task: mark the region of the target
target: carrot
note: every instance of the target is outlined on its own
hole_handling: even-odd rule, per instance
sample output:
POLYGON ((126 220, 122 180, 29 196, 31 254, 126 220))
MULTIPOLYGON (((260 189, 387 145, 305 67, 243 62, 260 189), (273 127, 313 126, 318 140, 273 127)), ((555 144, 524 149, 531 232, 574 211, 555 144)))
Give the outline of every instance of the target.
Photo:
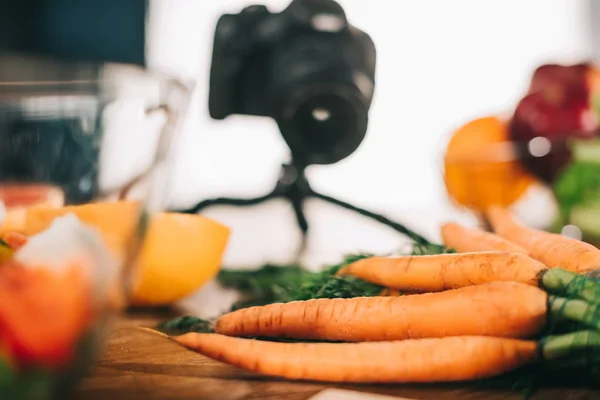
POLYGON ((370 343, 280 343, 230 337, 218 334, 189 333, 171 338, 177 343, 206 356, 254 372, 291 379, 342 382, 369 383, 406 383, 464 381, 495 376, 519 367, 539 361, 538 344, 533 341, 501 338, 469 336, 370 343))
POLYGON ((499 251, 518 253, 528 255, 528 250, 520 246, 505 239, 498 235, 475 228, 469 228, 456 223, 447 223, 442 225, 441 230, 442 240, 446 247, 451 248, 460 253, 466 252, 499 251))
POLYGON ((542 289, 516 282, 493 282, 436 293, 430 293, 396 297, 362 297, 342 299, 317 299, 272 304, 241 309, 221 316, 215 323, 214 332, 230 336, 261 337, 284 337, 302 339, 340 341, 373 341, 396 340, 468 335, 516 338, 528 338, 540 333, 546 326, 546 321, 563 318, 578 322, 586 326, 600 330, 600 304, 591 304, 583 300, 548 296, 542 289))
POLYGON ((578 273, 583 273, 600 268, 600 250, 591 245, 575 239, 569 238, 559 234, 555 234, 526 227, 516 221, 508 210, 500 207, 493 207, 488 209, 486 215, 494 231, 499 235, 527 249, 532 257, 550 267, 560 267, 578 273))
POLYGON ((434 292, 497 281, 513 281, 538 287, 550 293, 564 297, 580 299, 593 304, 600 304, 600 281, 596 281, 593 276, 585 276, 559 268, 547 268, 541 263, 522 254, 497 252, 482 252, 478 253, 467 253, 415 256, 404 256, 392 258, 380 257, 372 257, 356 261, 343 267, 338 271, 338 275, 351 275, 363 280, 386 287, 380 295, 399 295, 394 290, 413 293, 434 292))
POLYGON ((534 287, 514 282, 493 282, 443 292, 394 297, 363 297, 344 299, 318 299, 272 304, 238 310, 221 316, 215 324, 215 332, 231 336, 291 337, 301 339, 317 339, 337 341, 375 341, 450 336, 472 335, 523 338, 537 334, 545 327, 548 297, 544 291, 534 287))
POLYGON ((539 286, 541 275, 547 268, 541 263, 521 253, 493 252, 461 253, 417 256, 381 257, 372 257, 356 261, 344 267, 338 271, 338 275, 351 275, 372 283, 395 289, 416 292, 434 292, 496 281, 512 281, 519 282, 534 286, 539 286))

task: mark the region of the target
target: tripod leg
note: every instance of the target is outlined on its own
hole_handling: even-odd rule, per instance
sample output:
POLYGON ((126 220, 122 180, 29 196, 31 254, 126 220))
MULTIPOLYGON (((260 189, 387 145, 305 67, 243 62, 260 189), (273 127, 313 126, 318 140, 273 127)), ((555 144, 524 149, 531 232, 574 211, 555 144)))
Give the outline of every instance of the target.
POLYGON ((370 218, 390 227, 398 232, 407 236, 417 243, 426 245, 431 243, 427 239, 411 230, 403 225, 391 220, 386 217, 352 205, 329 196, 312 191, 312 196, 338 206, 358 213, 366 217, 370 218))
POLYGON ((208 199, 200 202, 194 206, 188 209, 180 210, 176 210, 176 212, 184 213, 189 214, 195 214, 206 208, 217 205, 245 206, 250 206, 257 205, 264 202, 275 198, 281 196, 277 193, 273 192, 266 195, 254 198, 245 199, 235 198, 218 198, 208 199))
POLYGON ((287 196, 290 201, 296 217, 297 223, 301 231, 301 243, 296 255, 296 259, 300 260, 306 249, 307 245, 308 224, 303 208, 303 196, 287 196))
POLYGON ((298 264, 301 264, 302 257, 305 253, 307 248, 308 239, 306 234, 303 234, 302 236, 300 245, 296 251, 295 260, 298 264))
POLYGON ((308 231, 308 223, 303 211, 302 202, 292 201, 292 205, 296 218, 298 225, 299 226, 303 236, 307 236, 306 235, 308 231))

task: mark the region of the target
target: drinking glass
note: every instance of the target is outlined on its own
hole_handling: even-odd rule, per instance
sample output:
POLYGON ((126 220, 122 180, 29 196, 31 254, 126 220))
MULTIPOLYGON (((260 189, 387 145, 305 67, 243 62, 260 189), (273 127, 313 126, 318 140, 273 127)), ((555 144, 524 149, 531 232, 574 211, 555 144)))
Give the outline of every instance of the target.
POLYGON ((101 346, 103 337, 111 320, 126 305, 128 293, 136 278, 135 260, 151 214, 161 210, 167 200, 170 151, 184 118, 189 101, 190 85, 130 65, 84 63, 2 53, 0 60, 0 392, 0 399, 27 400, 63 399, 68 397, 101 346))

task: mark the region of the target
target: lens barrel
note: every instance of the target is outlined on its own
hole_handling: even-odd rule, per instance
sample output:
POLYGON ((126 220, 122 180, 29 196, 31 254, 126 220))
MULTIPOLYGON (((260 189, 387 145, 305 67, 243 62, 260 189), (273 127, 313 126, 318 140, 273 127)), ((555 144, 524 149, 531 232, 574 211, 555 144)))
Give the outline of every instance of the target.
POLYGON ((293 42, 275 51, 271 68, 271 85, 269 91, 273 113, 272 117, 276 120, 283 136, 296 159, 300 159, 307 164, 333 164, 353 153, 365 137, 368 123, 368 112, 373 93, 374 82, 364 74, 362 54, 350 37, 326 33, 320 34, 314 33, 294 38, 293 42))

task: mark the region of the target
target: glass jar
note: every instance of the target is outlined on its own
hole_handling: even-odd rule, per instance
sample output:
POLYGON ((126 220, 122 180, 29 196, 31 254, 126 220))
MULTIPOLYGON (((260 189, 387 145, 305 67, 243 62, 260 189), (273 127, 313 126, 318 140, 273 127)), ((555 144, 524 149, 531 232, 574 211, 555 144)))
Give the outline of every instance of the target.
POLYGON ((135 261, 151 214, 161 210, 167 200, 170 151, 189 104, 190 87, 182 82, 128 65, 75 63, 3 53, 0 61, 0 399, 61 399, 66 398, 96 354, 111 318, 123 308, 136 277, 135 261))

